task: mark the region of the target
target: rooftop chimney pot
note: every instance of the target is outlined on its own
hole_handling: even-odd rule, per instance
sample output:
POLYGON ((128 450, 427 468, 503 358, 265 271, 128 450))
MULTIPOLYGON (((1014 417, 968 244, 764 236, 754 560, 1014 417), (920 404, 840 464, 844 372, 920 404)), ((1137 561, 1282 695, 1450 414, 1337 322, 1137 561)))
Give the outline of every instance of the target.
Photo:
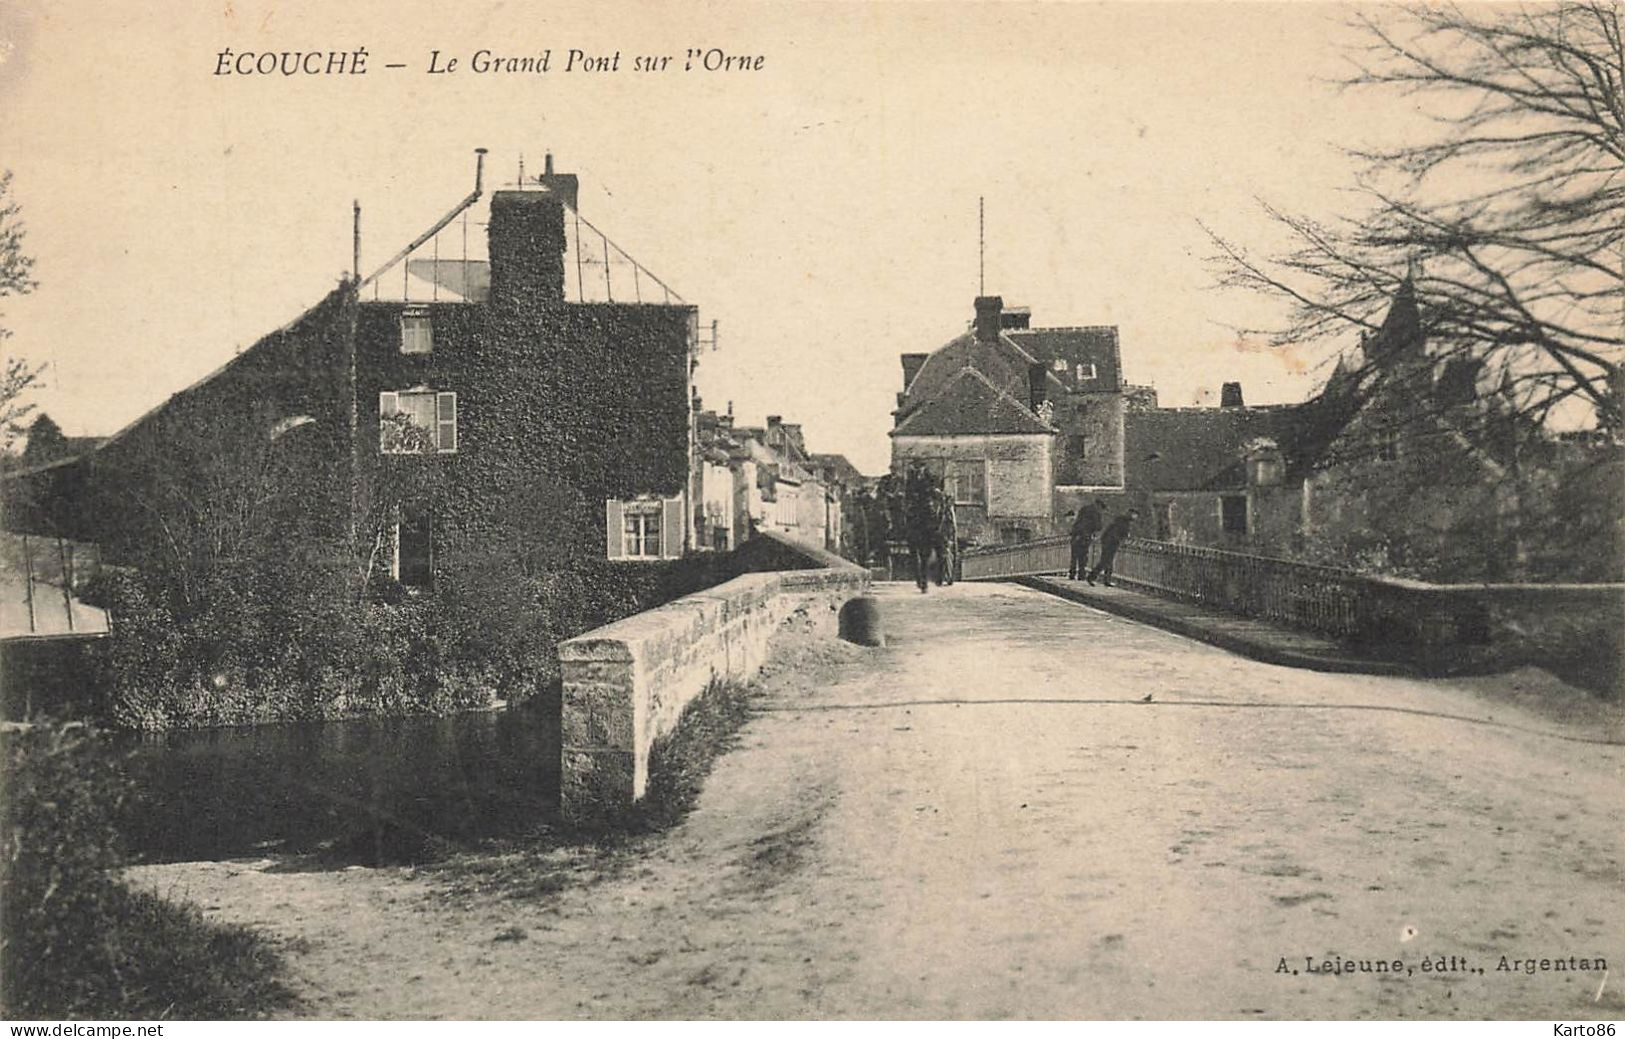
POLYGON ((1244 407, 1241 382, 1226 382, 1222 384, 1220 407, 1244 407))
POLYGON ((975 312, 974 331, 979 340, 991 342, 998 338, 1001 323, 1003 306, 1002 296, 978 296, 974 303, 975 312))

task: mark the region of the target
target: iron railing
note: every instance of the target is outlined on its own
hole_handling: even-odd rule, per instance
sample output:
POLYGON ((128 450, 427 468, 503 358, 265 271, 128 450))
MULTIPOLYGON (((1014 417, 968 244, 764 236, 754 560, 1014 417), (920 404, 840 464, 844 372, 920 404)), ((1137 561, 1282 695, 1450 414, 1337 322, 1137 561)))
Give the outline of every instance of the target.
POLYGON ((1162 595, 1337 638, 1354 638, 1369 626, 1375 595, 1392 595, 1393 589, 1376 587, 1373 577, 1348 570, 1212 548, 1134 539, 1124 543, 1116 558, 1115 578, 1162 595))
POLYGON ((995 579, 1066 572, 1070 562, 1070 539, 1065 534, 1009 544, 968 549, 961 553, 960 580, 995 579))

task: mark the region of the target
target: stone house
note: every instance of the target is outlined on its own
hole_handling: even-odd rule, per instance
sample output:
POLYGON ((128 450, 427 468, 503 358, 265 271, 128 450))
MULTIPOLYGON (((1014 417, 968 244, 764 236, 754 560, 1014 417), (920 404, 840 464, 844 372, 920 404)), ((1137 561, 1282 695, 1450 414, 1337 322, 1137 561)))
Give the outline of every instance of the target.
POLYGON ((1299 501, 1288 473, 1288 458, 1281 445, 1291 413, 1280 407, 1248 408, 1242 404, 1239 384, 1225 385, 1220 408, 1157 408, 1131 411, 1126 418, 1127 499, 1142 512, 1137 534, 1152 539, 1242 549, 1292 538, 1297 530, 1299 501))
POLYGON ((694 478, 701 490, 695 515, 699 545, 720 550, 736 547, 756 531, 773 531, 813 546, 836 551, 841 535, 838 490, 824 480, 828 466, 807 450, 801 424, 784 422, 781 415, 769 415, 764 426, 735 426, 731 408, 724 414, 701 410, 696 399, 697 461, 694 478))
POLYGON ((210 456, 226 459, 296 458, 289 485, 273 489, 296 527, 297 541, 310 555, 348 567, 372 543, 373 567, 409 586, 426 587, 469 554, 511 552, 519 543, 540 544, 554 560, 576 553, 627 561, 674 558, 692 543, 687 504, 691 449, 689 394, 695 347, 696 308, 678 301, 613 300, 606 263, 604 300, 581 294, 582 227, 574 176, 553 173, 550 158, 546 174, 513 188, 487 192, 477 171, 474 191, 370 278, 344 281, 320 303, 88 452, 9 477, 7 527, 43 530, 102 544, 109 560, 139 556, 157 537, 141 511, 180 471, 179 459, 210 456), (385 483, 417 489, 373 516, 385 483))
POLYGON ((1363 339, 1356 354, 1341 359, 1321 391, 1300 404, 1246 407, 1239 384, 1225 384, 1218 408, 1131 409, 1126 424, 1128 498, 1142 511, 1141 536, 1442 580, 1607 579, 1619 569, 1620 510, 1613 506, 1625 467, 1619 447, 1603 440, 1556 437, 1508 407, 1509 393, 1487 381, 1478 361, 1456 354, 1441 356, 1431 349, 1414 294, 1407 283, 1397 292, 1381 327, 1363 339))
POLYGON ((904 389, 898 396, 891 436, 893 472, 920 461, 942 480, 954 499, 960 537, 968 543, 1009 543, 1053 533, 1063 525, 1058 518, 1091 493, 1121 493, 1124 479, 1124 389, 1116 327, 1034 328, 1024 307, 1006 310, 1000 297, 977 297, 972 327, 931 354, 902 354, 904 389))

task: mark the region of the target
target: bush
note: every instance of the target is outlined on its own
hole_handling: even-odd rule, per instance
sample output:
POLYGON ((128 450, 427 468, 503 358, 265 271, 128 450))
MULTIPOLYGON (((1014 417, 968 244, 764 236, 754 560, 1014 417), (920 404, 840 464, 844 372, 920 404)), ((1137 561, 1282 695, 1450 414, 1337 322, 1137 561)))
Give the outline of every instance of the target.
POLYGON ((552 570, 533 571, 508 548, 448 553, 433 593, 420 593, 375 577, 367 603, 354 604, 321 569, 297 562, 237 581, 211 580, 201 608, 178 605, 166 584, 133 571, 108 572, 96 594, 111 605, 115 621, 109 642, 110 720, 117 726, 142 730, 449 712, 487 707, 495 700, 522 701, 559 680, 557 643, 720 582, 748 563, 730 556, 697 556, 661 563, 625 563, 593 558, 554 561, 552 570))
POLYGON ((253 1016, 291 1001, 280 956, 263 939, 247 929, 209 924, 197 909, 127 888, 112 875, 123 862, 114 822, 122 797, 122 783, 112 754, 94 734, 76 722, 4 734, 6 792, 0 846, 0 916, 0 1001, 9 1017, 208 1018, 253 1016))

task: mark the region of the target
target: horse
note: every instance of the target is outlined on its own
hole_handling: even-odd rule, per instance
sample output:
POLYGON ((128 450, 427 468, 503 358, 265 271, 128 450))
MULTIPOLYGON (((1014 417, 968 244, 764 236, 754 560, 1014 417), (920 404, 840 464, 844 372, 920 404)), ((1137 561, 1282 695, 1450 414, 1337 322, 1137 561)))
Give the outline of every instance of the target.
POLYGON ((921 592, 926 591, 931 559, 934 555, 939 563, 935 579, 938 585, 953 583, 955 524, 952 501, 939 484, 923 468, 910 473, 905 494, 905 534, 914 566, 916 583, 921 592))

